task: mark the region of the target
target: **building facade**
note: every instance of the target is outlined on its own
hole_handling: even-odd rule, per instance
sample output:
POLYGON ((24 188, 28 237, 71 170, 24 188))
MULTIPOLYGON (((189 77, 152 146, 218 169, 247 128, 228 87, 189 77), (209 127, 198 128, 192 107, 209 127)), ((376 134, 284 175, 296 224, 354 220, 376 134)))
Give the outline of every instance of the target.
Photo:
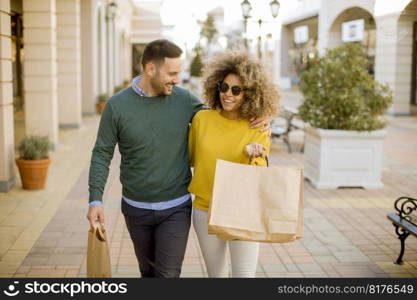
POLYGON ((311 1, 301 0, 295 8, 284 17, 282 27, 280 59, 281 64, 279 72, 281 85, 286 88, 297 85, 299 78, 299 72, 305 58, 316 50, 322 55, 326 48, 332 48, 349 41, 360 42, 366 47, 370 63, 370 73, 374 75, 376 80, 388 84, 393 91, 394 101, 388 112, 394 115, 408 115, 415 110, 417 102, 417 81, 416 77, 417 69, 417 0, 400 0, 396 1, 376 0, 317 0, 311 1))
POLYGON ((15 180, 15 147, 23 136, 32 134, 47 135, 50 140, 52 149, 59 147, 59 128, 79 128, 82 124, 82 115, 96 113, 95 105, 100 94, 111 95, 116 87, 121 85, 131 77, 131 19, 134 3, 130 0, 0 0, 0 159, 0 192, 5 192, 13 187, 15 180))
POLYGON ((131 76, 133 77, 141 73, 142 73, 142 67, 140 62, 145 45, 151 41, 165 37, 164 36, 164 27, 161 21, 161 13, 162 1, 148 0, 137 2, 137 5, 133 12, 131 22, 131 33, 132 53, 133 65, 132 63, 131 76))

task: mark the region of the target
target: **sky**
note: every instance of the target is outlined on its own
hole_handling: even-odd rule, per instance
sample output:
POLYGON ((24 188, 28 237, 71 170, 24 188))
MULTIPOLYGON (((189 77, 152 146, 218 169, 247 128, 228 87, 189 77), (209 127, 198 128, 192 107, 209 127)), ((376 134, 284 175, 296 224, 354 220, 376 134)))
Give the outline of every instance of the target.
MULTIPOLYGON (((232 26, 232 24, 238 25, 243 23, 242 13, 240 4, 244 0, 161 0, 133 0, 136 2, 153 1, 162 2, 161 17, 163 24, 172 26, 169 36, 179 45, 183 48, 192 49, 199 39, 200 28, 196 20, 205 21, 208 12, 213 9, 220 6, 224 9, 224 24, 226 28, 232 26)), ((248 24, 248 38, 255 40, 260 32, 258 23, 256 22, 260 17, 264 21, 261 30, 263 36, 269 33, 273 33, 275 39, 279 38, 282 15, 288 10, 292 9, 300 2, 297 0, 278 0, 281 4, 280 12, 277 18, 273 19, 270 10, 269 4, 271 0, 249 0, 252 6, 251 17, 248 24)))
MULTIPOLYGON (((167 25, 174 25, 176 29, 173 29, 172 36, 175 42, 182 44, 186 43, 187 47, 191 48, 198 41, 200 28, 195 20, 199 20, 203 21, 206 17, 207 12, 219 6, 224 9, 225 26, 227 27, 238 22, 243 22, 242 17, 241 5, 242 0, 163 0, 161 15, 162 22, 167 25)), ((274 20, 271 14, 269 4, 271 0, 250 0, 252 7, 251 13, 252 17, 249 21, 248 28, 248 38, 256 38, 259 33, 259 24, 255 21, 262 17, 264 22, 262 28, 263 35, 272 32, 279 32, 273 29, 280 28, 280 23, 281 16, 274 20)), ((291 3, 298 2, 297 0, 281 0, 280 3, 285 4, 286 8, 290 7, 291 3)))

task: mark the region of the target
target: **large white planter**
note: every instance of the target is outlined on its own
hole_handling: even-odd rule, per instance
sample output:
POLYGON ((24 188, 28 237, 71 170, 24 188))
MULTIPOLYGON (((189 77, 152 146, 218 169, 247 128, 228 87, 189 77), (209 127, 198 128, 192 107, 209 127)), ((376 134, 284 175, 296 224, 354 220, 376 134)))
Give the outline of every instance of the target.
POLYGON ((340 187, 363 187, 367 189, 376 189, 384 187, 381 181, 382 162, 383 156, 383 141, 386 134, 386 130, 369 131, 362 132, 339 130, 329 130, 310 128, 306 128, 305 153, 305 177, 309 179, 314 186, 319 189, 334 189, 340 187))

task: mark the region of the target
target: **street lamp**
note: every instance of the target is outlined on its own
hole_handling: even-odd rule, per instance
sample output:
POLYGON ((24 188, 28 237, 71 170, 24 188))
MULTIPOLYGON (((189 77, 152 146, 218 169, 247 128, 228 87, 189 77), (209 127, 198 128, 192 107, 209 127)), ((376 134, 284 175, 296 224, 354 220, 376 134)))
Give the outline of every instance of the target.
POLYGON ((111 1, 113 2, 108 3, 106 7, 107 35, 107 39, 108 59, 108 66, 107 70, 108 92, 112 93, 115 85, 116 79, 116 71, 115 73, 116 67, 116 44, 115 40, 116 40, 115 20, 118 8, 117 2, 111 1))
POLYGON ((113 2, 112 2, 107 5, 107 15, 108 19, 112 20, 113 19, 114 19, 117 12, 117 3, 113 2))
POLYGON ((271 1, 269 5, 270 5, 271 13, 274 19, 275 18, 278 16, 278 15, 280 7, 280 3, 276 0, 272 0, 274 1, 271 1))
MULTIPOLYGON (((250 16, 249 15, 250 11, 252 8, 250 3, 248 0, 244 0, 241 4, 243 19, 244 17, 245 29, 245 46, 247 49, 247 36, 246 38, 247 32, 247 20, 250 16)), ((278 16, 279 11, 280 7, 280 3, 276 0, 272 0, 269 4, 271 11, 272 17, 275 18, 278 16)), ((258 57, 260 60, 262 56, 261 49, 261 44, 262 40, 261 31, 262 23, 264 22, 260 17, 257 22, 259 26, 258 47, 258 57)))
POLYGON ((246 50, 248 50, 247 35, 247 25, 248 19, 250 16, 250 12, 252 8, 250 3, 248 0, 244 0, 241 4, 243 18, 244 20, 244 28, 245 34, 244 43, 246 50))

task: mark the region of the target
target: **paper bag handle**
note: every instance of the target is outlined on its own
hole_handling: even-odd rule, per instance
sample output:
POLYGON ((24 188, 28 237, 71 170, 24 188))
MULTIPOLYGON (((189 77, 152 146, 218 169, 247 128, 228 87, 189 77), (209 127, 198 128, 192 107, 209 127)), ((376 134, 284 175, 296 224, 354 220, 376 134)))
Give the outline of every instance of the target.
POLYGON ((94 234, 97 238, 99 240, 102 242, 106 241, 106 239, 104 235, 105 230, 103 226, 100 224, 98 225, 93 227, 92 229, 94 233, 94 234))
MULTIPOLYGON (((268 156, 263 157, 265 158, 267 165, 267 167, 269 167, 269 163, 268 156)), ((249 165, 252 165, 253 156, 250 156, 249 161, 249 165)))

